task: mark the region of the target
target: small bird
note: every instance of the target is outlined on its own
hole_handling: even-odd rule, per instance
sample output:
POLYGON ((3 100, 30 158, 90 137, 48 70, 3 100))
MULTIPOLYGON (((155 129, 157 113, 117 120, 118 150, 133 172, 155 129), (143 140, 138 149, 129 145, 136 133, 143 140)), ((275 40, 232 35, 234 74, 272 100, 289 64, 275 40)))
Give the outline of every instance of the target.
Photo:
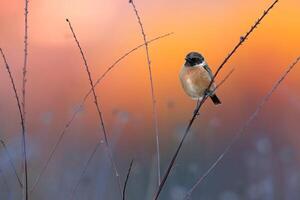
POLYGON ((205 95, 209 95, 211 99, 215 105, 218 105, 222 103, 214 92, 216 86, 214 82, 208 90, 208 88, 213 78, 213 75, 211 70, 205 60, 203 56, 199 53, 195 52, 192 52, 188 54, 187 55, 185 59, 185 63, 182 68, 179 75, 180 80, 183 88, 186 94, 195 100, 198 100, 198 104, 202 99, 205 95))

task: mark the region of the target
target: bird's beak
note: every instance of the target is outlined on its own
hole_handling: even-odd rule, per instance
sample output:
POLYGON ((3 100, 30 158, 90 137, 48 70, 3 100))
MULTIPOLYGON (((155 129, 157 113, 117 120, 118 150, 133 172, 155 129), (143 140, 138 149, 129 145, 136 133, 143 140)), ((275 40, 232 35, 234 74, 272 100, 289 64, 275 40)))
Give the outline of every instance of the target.
POLYGON ((192 62, 193 63, 191 59, 185 58, 186 63, 184 63, 188 66, 192 66, 192 62))
POLYGON ((192 63, 192 60, 188 58, 185 58, 186 62, 190 64, 192 63))

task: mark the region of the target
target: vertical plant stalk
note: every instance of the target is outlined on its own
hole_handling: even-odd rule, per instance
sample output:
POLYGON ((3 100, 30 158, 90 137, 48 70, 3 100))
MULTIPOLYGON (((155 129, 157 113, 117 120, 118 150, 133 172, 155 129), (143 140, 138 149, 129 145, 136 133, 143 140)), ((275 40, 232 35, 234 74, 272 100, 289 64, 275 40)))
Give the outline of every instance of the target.
POLYGON ((5 176, 4 175, 3 171, 0 169, 0 176, 2 180, 4 185, 5 185, 7 191, 8 190, 9 192, 9 188, 10 188, 5 176))
POLYGON ((29 199, 28 192, 28 177, 27 158, 26 143, 25 138, 26 140, 25 133, 25 123, 23 114, 20 101, 19 98, 16 88, 14 80, 11 72, 10 67, 7 62, 6 58, 1 48, 0 47, 0 51, 2 56, 8 73, 11 83, 13 91, 14 92, 20 117, 22 130, 23 149, 24 163, 25 182, 23 188, 25 194, 25 200, 27 200, 29 199))
POLYGON ((129 167, 125 181, 123 189, 123 195, 122 199, 125 200, 126 200, 126 191, 128 183, 132 168, 133 164, 133 161, 135 160, 132 160, 129 167))
POLYGON ((191 195, 195 189, 200 185, 205 178, 209 176, 209 175, 216 167, 230 150, 233 146, 243 135, 246 130, 249 126, 257 117, 261 111, 263 107, 270 99, 273 94, 280 85, 299 61, 300 57, 298 57, 287 69, 275 83, 271 89, 263 99, 257 107, 255 111, 241 128, 235 135, 232 139, 228 146, 225 149, 218 157, 216 160, 209 168, 197 181, 190 190, 189 190, 184 199, 186 200, 190 199, 191 195))
MULTIPOLYGON (((209 92, 205 92, 203 99, 200 102, 193 115, 191 120, 190 120, 183 136, 172 158, 164 175, 161 183, 158 188, 158 189, 155 194, 153 199, 156 200, 158 199, 161 192, 164 187, 166 182, 173 167, 180 151, 185 140, 194 122, 198 115, 198 113, 200 109, 209 96, 208 97, 209 92)), ((224 60, 218 68, 208 87, 207 86, 207 90, 210 88, 214 81, 217 76, 221 70, 228 61, 236 52, 239 48, 246 40, 257 27, 260 23, 273 7, 277 4, 279 0, 275 0, 263 14, 255 23, 246 34, 246 35, 241 37, 239 42, 224 60)))
POLYGON ((129 0, 129 2, 132 6, 138 21, 141 31, 145 45, 146 54, 147 58, 147 62, 148 66, 150 83, 151 89, 152 105, 153 119, 156 137, 156 143, 157 163, 157 168, 158 186, 161 182, 160 157, 160 150, 159 137, 158 120, 157 107, 157 103, 154 90, 154 84, 152 72, 151 62, 149 52, 148 44, 147 39, 142 22, 136 7, 133 1, 134 0, 129 0))
POLYGON ((77 190, 78 190, 80 183, 88 168, 88 167, 90 164, 97 151, 101 144, 101 142, 97 143, 97 144, 94 149, 90 155, 88 160, 85 165, 81 173, 80 172, 80 176, 74 187, 72 191, 70 200, 71 200, 75 199, 75 195, 77 190))
POLYGON ((0 138, 0 142, 2 146, 3 147, 8 159, 10 165, 16 177, 20 187, 23 188, 22 182, 18 174, 15 166, 13 162, 13 160, 4 141, 1 139, 0 138))
POLYGON ((27 77, 26 79, 27 73, 28 53, 28 5, 29 1, 27 0, 25 0, 24 17, 24 54, 23 70, 22 95, 22 109, 24 120, 25 122, 26 108, 26 89, 27 77))
POLYGON ((79 49, 81 55, 84 62, 85 68, 89 79, 90 85, 92 89, 92 92, 94 99, 95 106, 98 114, 101 125, 102 130, 103 132, 106 149, 107 149, 109 158, 111 162, 113 169, 115 177, 116 176, 119 188, 119 191, 122 196, 122 193, 121 182, 120 178, 116 164, 113 157, 113 153, 110 145, 109 142, 106 130, 104 123, 104 120, 100 108, 97 97, 94 87, 94 84, 91 75, 90 69, 80 44, 74 31, 70 21, 67 18, 66 20, 72 33, 76 43, 79 49))
POLYGON ((24 187, 25 193, 25 199, 28 200, 29 196, 28 191, 28 171, 27 166, 26 139, 26 93, 27 73, 28 53, 28 5, 29 1, 27 0, 25 0, 24 17, 24 54, 23 73, 22 93, 22 104, 23 122, 24 130, 22 134, 23 151, 24 157, 24 163, 25 183, 25 189, 24 187))
MULTIPOLYGON (((38 184, 40 179, 43 175, 46 170, 47 169, 50 162, 53 158, 56 151, 59 145, 63 139, 65 135, 67 130, 71 125, 83 107, 89 96, 92 92, 91 88, 84 97, 79 107, 75 111, 70 119, 66 124, 61 132, 57 141, 54 145, 47 160, 46 161, 41 171, 38 175, 30 191, 32 193, 35 189, 38 184)), ((144 43, 132 49, 117 59, 97 80, 94 84, 93 88, 94 88, 110 73, 117 65, 119 63, 132 53, 134 52, 145 45, 145 43, 144 43)), ((168 33, 157 37, 153 39, 148 42, 149 43, 155 42, 155 41, 169 36, 173 34, 174 33, 168 33)), ((84 168, 86 168, 90 165, 87 162, 84 168)), ((79 185, 80 180, 81 182, 81 178, 78 181, 78 186, 75 187, 78 187, 79 185)), ((94 157, 91 153, 90 158, 94 157)), ((82 177, 84 175, 82 174, 79 176, 82 177)), ((82 171, 85 172, 85 169, 82 171)), ((98 146, 99 144, 95 145, 98 146)))

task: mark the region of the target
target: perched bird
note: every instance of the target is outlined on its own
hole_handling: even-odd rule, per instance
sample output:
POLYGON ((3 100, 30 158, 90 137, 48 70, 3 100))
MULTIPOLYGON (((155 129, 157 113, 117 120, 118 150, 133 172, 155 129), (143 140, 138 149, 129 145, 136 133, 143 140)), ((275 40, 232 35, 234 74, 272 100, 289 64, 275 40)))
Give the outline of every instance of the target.
POLYGON ((211 70, 208 65, 205 61, 203 56, 200 54, 196 52, 192 52, 188 54, 187 55, 185 59, 185 63, 182 68, 179 75, 180 80, 183 88, 186 94, 195 100, 201 101, 204 96, 205 95, 209 95, 211 99, 215 105, 221 104, 221 102, 217 96, 214 92, 216 86, 214 82, 208 90, 208 88, 212 79, 213 79, 213 75, 211 70))

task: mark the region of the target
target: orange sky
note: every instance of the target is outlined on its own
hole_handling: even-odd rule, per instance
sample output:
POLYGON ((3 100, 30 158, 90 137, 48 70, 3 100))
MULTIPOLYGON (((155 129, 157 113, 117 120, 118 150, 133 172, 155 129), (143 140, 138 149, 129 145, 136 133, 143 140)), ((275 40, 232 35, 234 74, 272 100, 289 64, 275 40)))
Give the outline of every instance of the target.
MULTIPOLYGON (((44 153, 48 155, 60 132, 89 89, 89 84, 82 60, 65 18, 69 18, 80 41, 88 60, 93 78, 97 78, 118 58, 131 49, 142 43, 143 39, 133 11, 127 0, 30 0, 29 5, 29 53, 27 94, 28 140, 30 149, 39 149, 28 153, 35 158, 30 161, 31 172, 40 169, 45 158, 44 153)), ((142 19, 148 39, 173 31, 173 35, 150 44, 150 54, 153 70, 155 92, 158 103, 159 126, 162 142, 163 158, 174 149, 174 145, 191 115, 195 102, 186 96, 182 90, 178 78, 178 73, 184 61, 185 55, 191 51, 198 51, 203 54, 213 71, 249 29, 272 1, 250 0, 186 0, 182 1, 166 0, 134 0, 142 19)), ((267 92, 285 69, 300 53, 300 0, 286 0, 279 2, 244 44, 225 66, 217 81, 221 80, 231 69, 235 68, 234 74, 217 93, 224 104, 215 108, 209 100, 202 110, 201 117, 195 122, 191 136, 195 138, 205 137, 212 132, 214 137, 221 141, 227 141, 225 136, 230 136, 236 131, 255 109, 260 100, 267 92)), ((154 133, 152 123, 150 89, 145 51, 142 47, 120 63, 103 81, 96 89, 109 135, 120 138, 117 148, 126 149, 119 154, 138 155, 151 161, 154 151, 154 133)), ((292 143, 299 151, 300 81, 300 66, 298 65, 276 92, 248 133, 262 132, 278 138, 280 142, 292 143)), ((16 80, 19 93, 21 88, 23 56, 24 12, 23 0, 0 0, 0 46, 4 51, 16 80)), ((62 144, 65 151, 60 149, 62 155, 85 155, 98 140, 100 134, 98 117, 90 97, 85 108, 74 122, 62 144)), ((20 135, 19 119, 15 101, 3 63, 0 58, 0 137, 10 144, 20 135)), ((210 143, 211 149, 215 149, 214 143, 210 143)), ((298 150, 297 159, 300 154, 298 150)))
MULTIPOLYGON (((57 132, 70 115, 72 109, 79 103, 89 87, 86 74, 83 67, 80 55, 65 21, 66 16, 70 19, 87 56, 94 78, 99 77, 112 62, 124 53, 142 42, 140 31, 134 14, 127 1, 93 0, 80 1, 75 0, 30 1, 29 26, 29 61, 28 84, 28 114, 31 132, 38 132, 42 129, 40 125, 40 117, 47 112, 53 113, 57 127, 52 129, 57 132)), ((178 73, 183 63, 185 54, 193 50, 203 53, 212 69, 215 70, 217 66, 254 22, 271 3, 271 1, 233 0, 221 1, 217 0, 205 1, 179 1, 165 0, 163 1, 136 1, 148 37, 152 38, 164 33, 174 32, 175 34, 150 45, 150 54, 153 66, 156 97, 157 95, 161 129, 168 130, 168 126, 180 122, 184 124, 190 115, 194 102, 185 96, 178 81, 178 73), (167 106, 172 101, 176 107, 170 111, 167 106)), ((233 119, 247 117, 263 94, 267 91, 285 68, 299 54, 300 16, 298 0, 280 1, 236 55, 228 63, 220 77, 225 75, 232 67, 236 69, 233 76, 218 93, 224 103, 222 108, 214 108, 208 101, 206 110, 212 113, 220 112, 219 117, 224 117, 231 113, 233 119), (238 113, 232 113, 232 106, 246 109, 238 113)), ((109 75, 97 89, 106 119, 111 126, 113 119, 112 111, 116 109, 127 111, 146 123, 151 121, 151 106, 148 74, 144 49, 140 49, 125 60, 109 75)), ((23 4, 15 0, 1 0, 0 5, 0 45, 6 53, 20 87, 23 52, 23 4)), ((17 116, 7 76, 2 66, 0 75, 1 113, 6 113, 7 120, 13 121, 17 116)), ((296 69, 285 83, 287 88, 291 89, 296 99, 300 99, 299 85, 300 81, 299 77, 300 69, 296 69)), ((93 105, 89 103, 82 121, 86 126, 97 127, 96 115, 93 105)), ((279 111, 277 106, 271 103, 273 112, 279 111)), ((7 127, 6 131, 13 132, 17 130, 7 127)), ((280 92, 273 98, 281 98, 280 92)), ((287 104, 289 96, 283 101, 287 104)), ((291 107, 286 109, 295 110, 291 107)))

